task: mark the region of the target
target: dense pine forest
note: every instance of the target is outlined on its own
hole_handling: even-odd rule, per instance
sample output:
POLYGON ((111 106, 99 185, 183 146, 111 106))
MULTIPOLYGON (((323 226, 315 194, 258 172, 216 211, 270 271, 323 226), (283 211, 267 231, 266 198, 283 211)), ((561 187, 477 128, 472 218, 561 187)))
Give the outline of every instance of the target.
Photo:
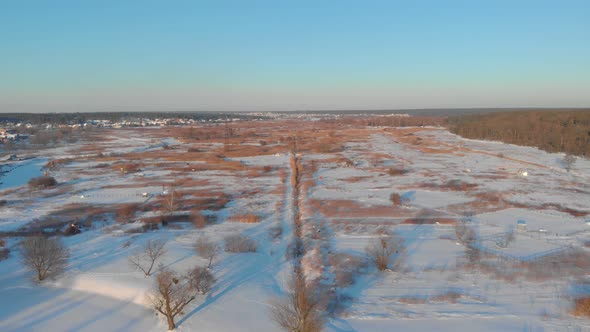
POLYGON ((590 110, 568 111, 553 111, 519 111, 489 114, 467 115, 452 117, 448 119, 449 128, 451 132, 467 138, 476 139, 493 140, 520 145, 533 146, 549 152, 564 152, 569 154, 590 157, 590 110))

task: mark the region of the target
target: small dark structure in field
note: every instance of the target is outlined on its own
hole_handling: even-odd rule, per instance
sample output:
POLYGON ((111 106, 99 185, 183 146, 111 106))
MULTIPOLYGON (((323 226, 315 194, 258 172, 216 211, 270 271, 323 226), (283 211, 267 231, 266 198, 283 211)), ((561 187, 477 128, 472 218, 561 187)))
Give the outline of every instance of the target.
POLYGON ((65 229, 64 234, 64 235, 69 236, 79 234, 81 233, 81 231, 78 226, 74 223, 70 223, 68 227, 65 229))

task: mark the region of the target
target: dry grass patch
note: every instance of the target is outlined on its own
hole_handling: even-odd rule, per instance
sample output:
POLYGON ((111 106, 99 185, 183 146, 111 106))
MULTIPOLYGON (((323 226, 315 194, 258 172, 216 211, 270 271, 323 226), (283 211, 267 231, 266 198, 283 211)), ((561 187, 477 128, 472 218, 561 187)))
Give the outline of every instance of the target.
POLYGON ((127 163, 118 163, 111 166, 111 168, 115 171, 117 171, 123 173, 133 173, 140 172, 142 167, 141 163, 129 162, 127 163))
POLYGON ((253 214, 238 214, 240 215, 235 215, 230 217, 228 220, 231 222, 250 223, 257 223, 261 220, 260 216, 253 214))
POLYGON ((129 204, 124 204, 117 209, 117 211, 115 219, 118 223, 126 223, 133 222, 135 218, 137 212, 140 211, 140 204, 138 203, 127 203, 129 204))
POLYGON ((573 314, 576 316, 581 316, 585 317, 590 318, 590 296, 586 296, 588 297, 582 297, 574 299, 574 303, 573 314))
POLYGON ((399 176, 407 174, 410 171, 406 169, 399 167, 392 167, 387 170, 387 174, 391 176, 399 176))
MULTIPOLYGON (((417 188, 433 190, 444 191, 456 191, 467 192, 474 191, 478 186, 477 184, 465 182, 457 179, 453 179, 442 183, 429 182, 423 183, 416 185, 402 187, 402 189, 413 189, 417 188)), ((485 196, 488 193, 484 193, 485 196)))
POLYGON ((310 199, 308 203, 311 209, 315 211, 316 210, 326 217, 331 218, 366 218, 367 216, 374 217, 411 217, 412 211, 399 207, 387 205, 378 205, 368 206, 352 200, 318 200, 310 199))
POLYGON ((398 301, 399 303, 415 305, 420 304, 424 304, 434 302, 440 302, 456 304, 464 295, 457 291, 453 290, 446 291, 447 292, 432 296, 408 296, 399 298, 398 301))
POLYGON ((218 211, 226 207, 226 206, 231 200, 231 196, 225 193, 206 192, 200 193, 190 193, 193 195, 190 197, 184 197, 181 204, 180 210, 194 210, 192 209, 205 210, 218 211), (209 195, 205 197, 198 197, 201 195, 209 195))

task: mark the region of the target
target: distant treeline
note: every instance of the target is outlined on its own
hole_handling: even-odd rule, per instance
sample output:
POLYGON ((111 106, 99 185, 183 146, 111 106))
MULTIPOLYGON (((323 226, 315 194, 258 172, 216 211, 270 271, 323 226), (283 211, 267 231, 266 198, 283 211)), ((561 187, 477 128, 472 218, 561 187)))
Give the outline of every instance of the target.
POLYGON ((575 155, 590 157, 590 110, 580 110, 576 111, 521 111, 487 114, 465 115, 448 118, 448 125, 451 132, 470 139, 479 139, 500 141, 519 145, 534 146, 549 152, 563 152, 575 155))
POLYGON ((254 117, 246 114, 234 113, 206 112, 91 112, 89 113, 6 113, 0 114, 0 122, 22 122, 34 124, 52 123, 53 124, 81 124, 90 120, 108 120, 115 122, 126 120, 165 118, 169 118, 201 120, 234 119, 250 119, 254 117))
POLYGON ((440 116, 390 116, 386 117, 374 117, 367 120, 366 123, 369 126, 385 126, 396 127, 419 126, 443 126, 445 123, 445 118, 440 116))

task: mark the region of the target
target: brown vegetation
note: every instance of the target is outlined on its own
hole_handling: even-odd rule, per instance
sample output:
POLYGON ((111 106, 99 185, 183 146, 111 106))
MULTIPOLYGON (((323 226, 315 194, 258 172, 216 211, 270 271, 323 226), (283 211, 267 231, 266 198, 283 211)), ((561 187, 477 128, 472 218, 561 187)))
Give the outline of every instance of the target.
POLYGON ((585 296, 587 297, 581 297, 574 299, 574 305, 573 314, 577 316, 584 316, 590 318, 590 296, 585 296))
POLYGON ((390 200, 394 206, 398 206, 402 205, 402 201, 401 196, 397 193, 392 193, 390 196, 390 200))
POLYGON ((74 159, 72 158, 63 158, 59 159, 56 159, 48 161, 44 167, 44 168, 52 170, 55 170, 62 166, 70 163, 74 161, 74 159))
POLYGON ((260 216, 253 214, 238 214, 240 215, 235 215, 230 217, 228 220, 231 222, 250 223, 256 223, 260 222, 260 216))
POLYGON ((133 173, 140 172, 141 170, 141 165, 137 163, 124 163, 120 164, 116 164, 112 166, 113 169, 122 173, 133 173))
POLYGON ((398 176, 403 175, 408 173, 408 170, 405 169, 400 167, 392 167, 387 170, 387 173, 391 176, 398 176))
POLYGON ((118 209, 117 213, 115 218, 117 222, 122 223, 126 223, 133 222, 134 219, 137 211, 139 207, 139 204, 133 203, 128 203, 130 204, 125 204, 118 209))
POLYGON ((326 217, 331 218, 366 218, 367 216, 376 217, 397 218, 410 217, 412 212, 411 210, 404 209, 400 207, 389 205, 366 205, 353 200, 322 200, 310 199, 307 204, 312 210, 316 210, 326 217))

